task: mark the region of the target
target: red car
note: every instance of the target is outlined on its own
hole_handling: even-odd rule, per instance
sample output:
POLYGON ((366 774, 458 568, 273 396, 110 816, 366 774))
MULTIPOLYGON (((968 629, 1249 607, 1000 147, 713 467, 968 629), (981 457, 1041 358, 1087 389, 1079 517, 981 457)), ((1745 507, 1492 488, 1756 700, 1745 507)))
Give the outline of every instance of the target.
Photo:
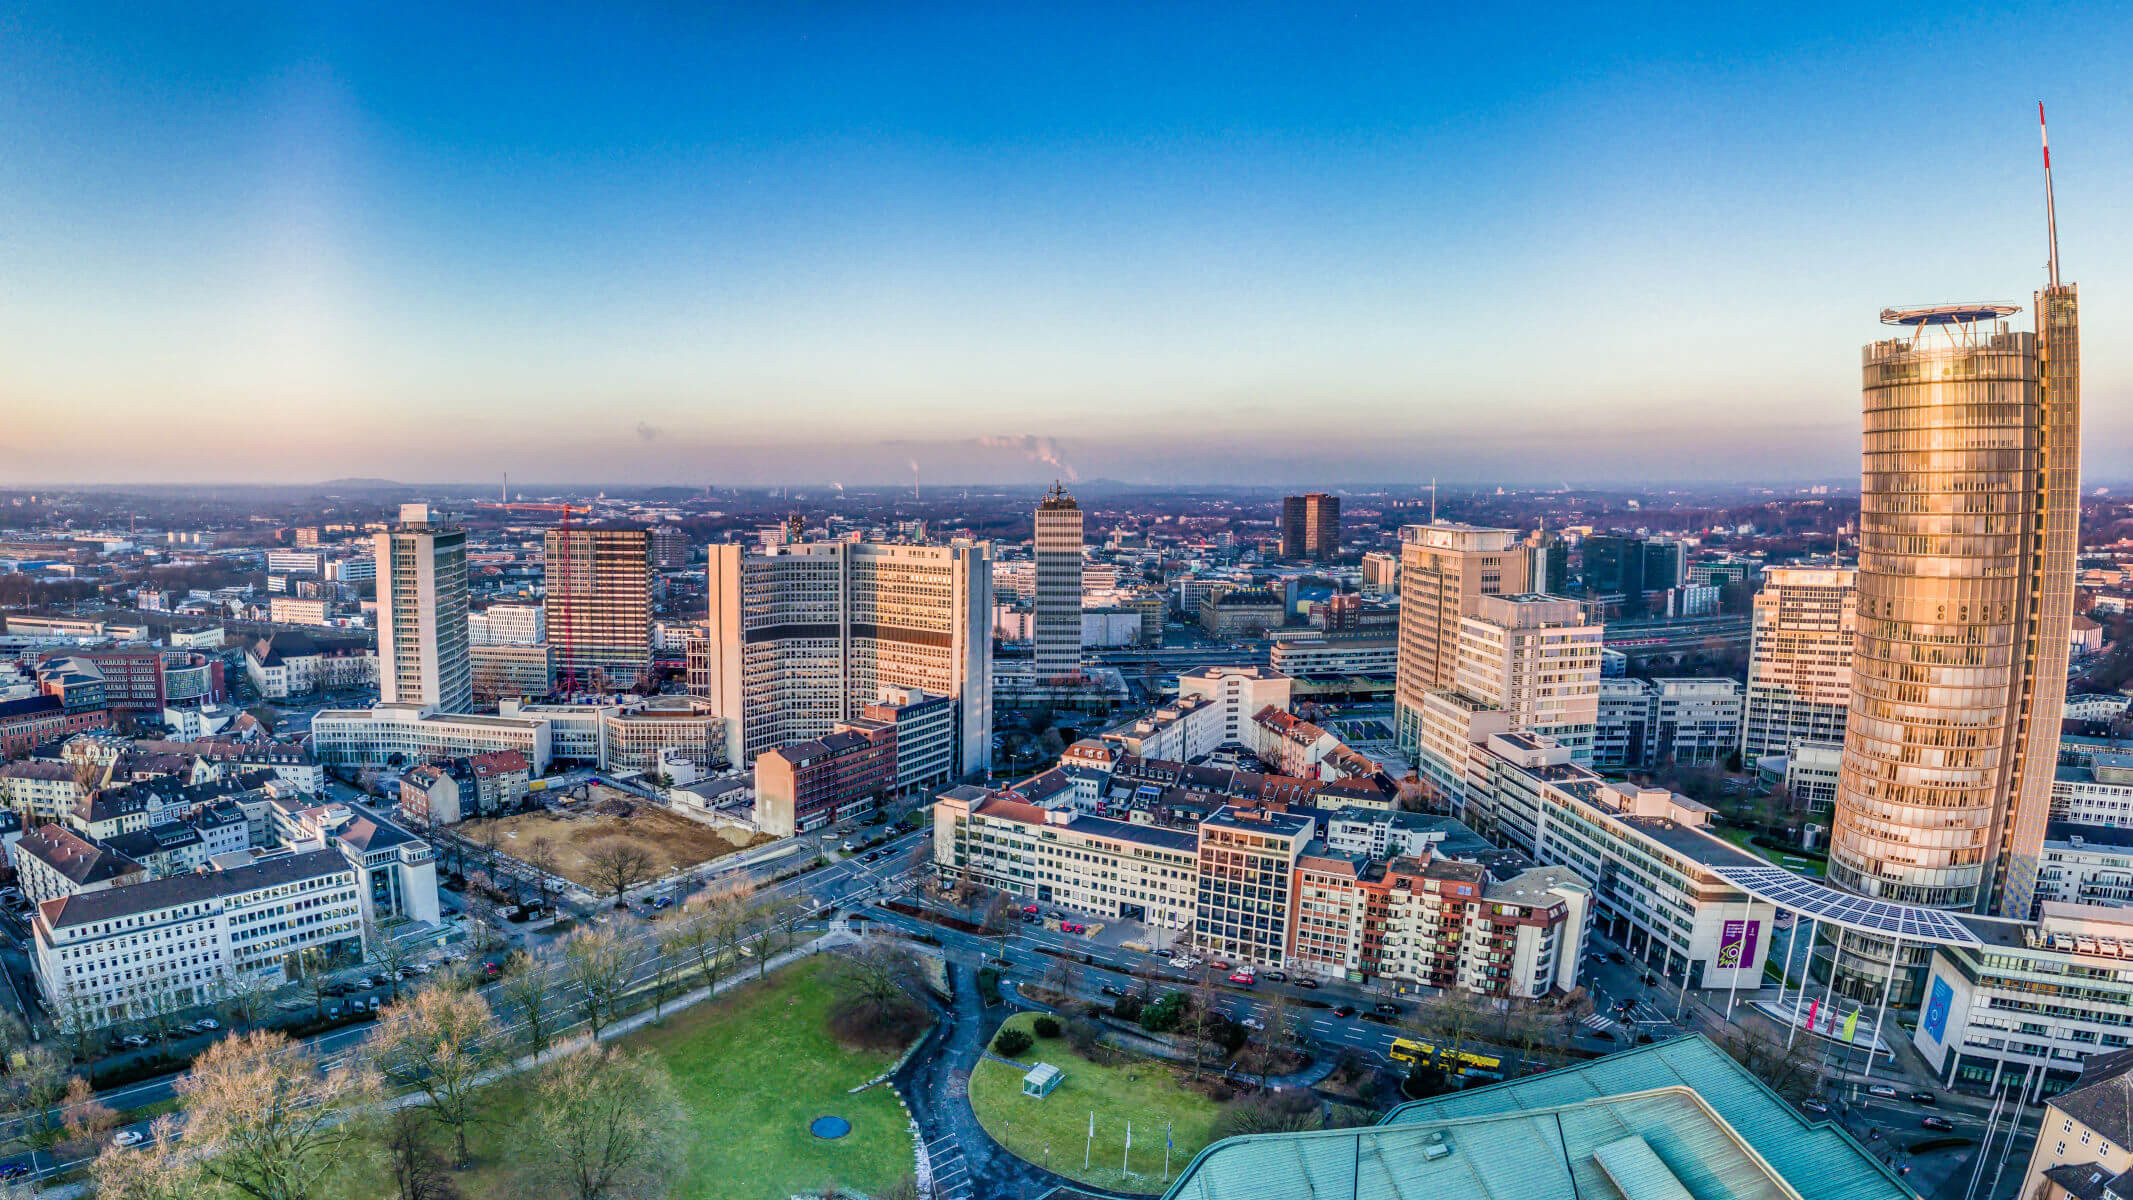
POLYGON ((1232 973, 1229 977, 1229 981, 1236 985, 1251 986, 1256 980, 1250 971, 1239 971, 1232 973))
POLYGON ((1040 910, 1037 905, 1032 904, 1023 906, 1022 911, 1027 914, 1037 914, 1040 910))
POLYGON ((1060 926, 1061 931, 1065 933, 1081 933, 1085 932, 1085 926, 1072 922, 1062 922, 1060 926))

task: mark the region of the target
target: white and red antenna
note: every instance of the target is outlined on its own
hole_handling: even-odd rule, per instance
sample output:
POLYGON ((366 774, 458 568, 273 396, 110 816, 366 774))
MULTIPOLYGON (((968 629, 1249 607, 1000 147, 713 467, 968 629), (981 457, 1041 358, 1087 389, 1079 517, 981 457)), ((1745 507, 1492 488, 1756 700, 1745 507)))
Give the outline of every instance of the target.
POLYGON ((2040 99, 2038 103, 2040 131, 2042 141, 2043 161, 2047 189, 2047 209, 2049 240, 2049 268, 2050 286, 2055 289, 2060 286, 2055 208, 2049 151, 2048 130, 2045 123, 2044 104, 2040 99))

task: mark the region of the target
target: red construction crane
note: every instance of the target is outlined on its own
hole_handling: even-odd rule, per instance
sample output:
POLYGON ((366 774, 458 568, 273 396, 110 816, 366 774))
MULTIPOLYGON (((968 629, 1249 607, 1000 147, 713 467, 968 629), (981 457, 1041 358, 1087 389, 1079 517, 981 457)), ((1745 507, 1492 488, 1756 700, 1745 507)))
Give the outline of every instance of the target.
MULTIPOLYGON (((566 697, 575 693, 577 680, 571 640, 573 624, 571 602, 572 591, 568 577, 570 556, 566 553, 558 561, 545 561, 544 589, 549 596, 559 596, 557 611, 561 622, 560 649, 564 670, 558 688, 566 697)), ((593 511, 591 507, 559 503, 527 502, 477 502, 477 507, 515 511, 546 512, 559 514, 558 528, 567 532, 573 515, 587 515, 593 511)), ((557 631, 549 630, 551 640, 557 636, 557 631)))

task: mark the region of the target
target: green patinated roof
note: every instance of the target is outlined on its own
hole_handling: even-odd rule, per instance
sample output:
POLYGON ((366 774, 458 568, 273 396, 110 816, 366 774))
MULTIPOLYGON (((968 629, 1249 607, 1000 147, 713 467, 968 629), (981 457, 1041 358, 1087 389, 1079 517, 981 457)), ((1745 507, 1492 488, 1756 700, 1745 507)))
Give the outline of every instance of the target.
POLYGON ((1228 1139, 1202 1151, 1166 1195, 1169 1200, 1435 1200, 1447 1196, 1488 1200, 1697 1200, 1915 1200, 1909 1189, 1834 1125, 1808 1121, 1706 1039, 1692 1036, 1624 1052, 1560 1071, 1404 1105, 1377 1127, 1228 1139))

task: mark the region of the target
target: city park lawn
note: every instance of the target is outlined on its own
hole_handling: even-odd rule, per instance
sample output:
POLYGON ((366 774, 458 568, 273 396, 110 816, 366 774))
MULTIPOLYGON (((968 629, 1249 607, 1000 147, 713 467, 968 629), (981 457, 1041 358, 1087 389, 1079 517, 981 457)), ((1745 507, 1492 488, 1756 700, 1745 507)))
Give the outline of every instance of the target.
MULTIPOLYGON (((1168 1187, 1164 1164, 1166 1122, 1174 1143, 1169 1156, 1172 1176, 1209 1143, 1219 1105, 1187 1084, 1187 1068, 1133 1055, 1110 1067, 1084 1060, 1062 1039, 1041 1039, 1013 1066, 989 1055, 979 1061, 970 1081, 970 1099, 983 1129, 1017 1156, 1075 1180, 1119 1191, 1154 1194, 1168 1187), (1035 1099, 1021 1095, 1023 1074, 1040 1060, 1062 1069, 1065 1078, 1047 1098, 1035 1099), (1129 1119, 1133 1138, 1127 1173, 1120 1171, 1129 1119), (1093 1110, 1095 1127, 1093 1143, 1087 1138, 1093 1110), (1088 1169, 1082 1166, 1084 1145, 1088 1144, 1088 1169)), ((1022 1013, 1009 1018, 1002 1027, 1030 1032, 1036 1014, 1022 1013)))
MULTIPOLYGON (((836 1183, 867 1193, 882 1191, 914 1172, 913 1142, 903 1110, 886 1084, 852 1096, 846 1091, 887 1070, 895 1055, 846 1049, 829 1036, 826 1017, 834 997, 827 978, 834 964, 825 956, 805 960, 622 1038, 623 1046, 649 1048, 666 1060, 686 1110, 683 1135, 685 1165, 669 1195, 697 1200, 782 1200, 836 1183), (834 1142, 816 1139, 807 1123, 821 1115, 840 1115, 852 1123, 852 1133, 834 1142)), ((469 1200, 519 1200, 527 1194, 505 1162, 510 1132, 529 1100, 530 1087, 522 1076, 497 1085, 481 1126, 469 1135, 474 1166, 452 1177, 469 1200)), ((392 1193, 380 1163, 367 1163, 345 1175, 329 1200, 372 1200, 392 1193)), ((441 1129, 436 1145, 448 1144, 441 1129)))

